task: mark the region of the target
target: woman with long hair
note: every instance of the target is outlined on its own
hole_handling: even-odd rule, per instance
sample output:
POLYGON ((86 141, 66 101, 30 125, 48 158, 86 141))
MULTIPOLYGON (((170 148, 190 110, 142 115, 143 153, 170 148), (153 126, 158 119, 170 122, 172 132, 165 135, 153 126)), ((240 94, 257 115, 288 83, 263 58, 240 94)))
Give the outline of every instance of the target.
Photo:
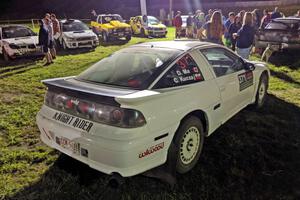
POLYGON ((246 12, 243 20, 243 24, 239 31, 235 34, 234 35, 234 36, 237 40, 237 45, 236 43, 237 49, 237 53, 242 57, 246 59, 248 59, 249 58, 253 43, 254 43, 254 40, 255 30, 253 26, 253 16, 251 12, 246 12))
POLYGON ((225 29, 224 24, 223 26, 222 16, 221 12, 217 11, 215 11, 212 15, 211 19, 202 27, 200 31, 202 38, 206 38, 206 41, 219 44, 223 44, 222 39, 225 29), (205 34, 202 33, 206 32, 205 33, 205 34))

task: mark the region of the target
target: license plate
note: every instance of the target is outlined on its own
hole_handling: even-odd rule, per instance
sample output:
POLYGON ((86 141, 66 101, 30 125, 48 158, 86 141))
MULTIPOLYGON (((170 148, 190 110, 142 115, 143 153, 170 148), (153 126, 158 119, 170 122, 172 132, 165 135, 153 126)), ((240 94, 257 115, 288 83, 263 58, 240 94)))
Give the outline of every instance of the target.
POLYGON ((120 36, 121 36, 125 35, 122 33, 117 34, 120 36))
POLYGON ((80 146, 80 144, 75 142, 63 137, 57 137, 56 135, 56 143, 65 149, 66 149, 76 154, 79 154, 80 146))

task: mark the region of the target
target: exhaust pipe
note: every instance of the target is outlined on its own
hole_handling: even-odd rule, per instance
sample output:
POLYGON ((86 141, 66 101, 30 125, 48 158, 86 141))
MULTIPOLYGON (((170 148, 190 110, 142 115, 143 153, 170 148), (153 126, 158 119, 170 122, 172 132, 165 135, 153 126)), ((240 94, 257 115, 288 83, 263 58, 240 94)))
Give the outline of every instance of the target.
POLYGON ((108 186, 114 189, 118 189, 121 185, 123 185, 125 181, 124 177, 123 177, 118 173, 112 173, 112 174, 108 181, 108 186))

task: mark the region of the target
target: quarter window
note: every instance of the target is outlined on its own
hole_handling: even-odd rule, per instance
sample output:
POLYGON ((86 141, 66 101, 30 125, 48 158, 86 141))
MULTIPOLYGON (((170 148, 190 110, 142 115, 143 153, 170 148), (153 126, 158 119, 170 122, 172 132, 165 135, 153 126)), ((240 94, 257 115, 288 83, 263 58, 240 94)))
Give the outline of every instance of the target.
POLYGON ((225 49, 221 48, 210 48, 212 49, 208 49, 200 50, 200 51, 204 56, 207 60, 213 69, 217 77, 223 76, 225 75, 234 73, 243 69, 244 69, 244 63, 242 59, 229 51, 225 49))
POLYGON ((197 64, 191 56, 190 54, 186 54, 175 63, 165 74, 160 80, 157 84, 155 88, 164 88, 180 86, 199 82, 203 81, 204 79, 200 70, 197 64))

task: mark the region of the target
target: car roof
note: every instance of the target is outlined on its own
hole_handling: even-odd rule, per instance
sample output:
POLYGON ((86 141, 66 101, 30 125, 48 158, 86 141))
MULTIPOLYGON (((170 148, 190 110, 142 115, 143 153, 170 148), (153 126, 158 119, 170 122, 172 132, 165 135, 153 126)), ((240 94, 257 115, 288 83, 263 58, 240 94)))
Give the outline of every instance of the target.
POLYGON ((159 48, 175 49, 178 50, 187 51, 193 48, 202 46, 211 45, 211 43, 206 42, 202 42, 198 40, 175 40, 173 41, 163 41, 153 42, 149 42, 138 44, 131 46, 132 47, 139 47, 154 48, 152 47, 159 48))
POLYGON ((118 14, 99 14, 101 15, 97 15, 100 16, 122 16, 118 14))
POLYGON ((276 22, 280 22, 295 23, 299 23, 300 22, 300 18, 292 17, 288 17, 286 18, 281 18, 273 19, 272 21, 276 22))
POLYGON ((80 20, 74 19, 64 19, 59 21, 62 23, 73 22, 82 22, 80 20))
POLYGON ((5 25, 0 25, 0 28, 9 27, 23 27, 27 28, 29 27, 25 25, 15 24, 3 24, 5 25))

